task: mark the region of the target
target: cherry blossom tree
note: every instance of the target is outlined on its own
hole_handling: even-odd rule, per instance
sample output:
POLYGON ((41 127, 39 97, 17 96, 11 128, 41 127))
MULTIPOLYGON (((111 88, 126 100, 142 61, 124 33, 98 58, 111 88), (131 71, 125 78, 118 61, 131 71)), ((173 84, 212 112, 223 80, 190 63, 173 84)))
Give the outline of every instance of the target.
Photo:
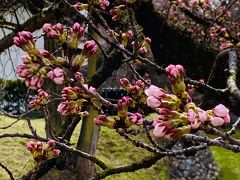
MULTIPOLYGON (((229 114, 233 110, 236 114, 240 114, 231 107, 237 107, 240 101, 240 92, 237 85, 237 66, 240 33, 239 28, 239 17, 230 7, 239 6, 239 1, 233 1, 215 6, 213 1, 153 1, 124 0, 120 1, 96 0, 80 2, 62 0, 52 3, 48 1, 41 1, 44 8, 36 9, 37 13, 24 23, 14 27, 15 30, 0 40, 0 52, 14 45, 23 50, 26 54, 21 57, 22 64, 17 67, 17 73, 29 90, 36 92, 36 97, 28 102, 28 107, 24 115, 33 110, 37 110, 44 116, 47 126, 47 137, 40 137, 31 123, 31 119, 27 119, 31 134, 24 133, 0 134, 0 138, 13 137, 18 137, 30 139, 26 146, 36 162, 36 167, 30 175, 30 179, 36 179, 46 173, 55 165, 57 160, 62 158, 67 153, 69 159, 74 158, 75 169, 84 169, 85 173, 78 173, 78 177, 85 179, 100 179, 115 174, 126 172, 130 172, 149 167, 164 157, 199 151, 210 146, 218 146, 236 152, 240 152, 240 145, 239 140, 232 137, 240 122, 240 117, 234 123, 229 114), (176 27, 178 33, 188 37, 190 45, 193 41, 198 52, 204 51, 217 59, 207 63, 209 74, 204 73, 204 79, 208 78, 206 82, 202 79, 194 80, 188 77, 188 70, 192 72, 197 71, 196 67, 200 62, 195 61, 193 65, 180 61, 176 63, 159 58, 165 49, 161 48, 159 53, 159 39, 155 39, 159 34, 163 35, 165 30, 170 28, 169 34, 174 34, 176 27), (139 162, 113 167, 95 157, 93 139, 98 136, 98 125, 113 129, 129 143, 151 152, 152 156, 142 158, 139 162), (102 97, 97 89, 116 70, 123 66, 128 66, 133 78, 123 77, 118 79, 119 86, 125 89, 127 96, 123 96, 114 103, 102 97), (34 37, 32 32, 42 27, 43 35, 59 46, 52 52, 39 49, 36 43, 39 37, 34 37), (219 102, 213 98, 213 103, 199 105, 194 96, 197 92, 203 94, 205 98, 209 98, 209 94, 215 97, 232 97, 227 101, 219 102), (221 59, 227 71, 227 78, 220 77, 225 80, 224 87, 214 86, 216 72, 221 73, 221 59), (77 147, 73 147, 69 142, 73 132, 81 120, 82 128, 77 147), (173 145, 180 139, 189 142, 195 142, 191 146, 177 150, 172 150, 173 145), (141 20, 143 15, 153 18, 156 22, 157 28, 160 23, 162 28, 152 30, 153 35, 148 35, 153 25, 149 24, 153 19, 141 20), (232 122, 232 126, 228 132, 222 131, 218 127, 232 122), (115 109, 117 116, 107 115, 102 108, 115 109), (219 136, 213 139, 198 134, 199 131, 219 136), (148 142, 137 140, 135 136, 141 134, 147 136, 148 142), (172 142, 169 146, 158 143, 159 139, 166 139, 172 142), (148 112, 155 112, 158 116, 154 119, 147 119, 148 112), (83 65, 87 64, 88 75, 83 75, 83 65), (59 116, 58 123, 53 117, 55 111, 59 116), (94 173, 94 165, 99 166, 101 170, 94 173), (49 88, 49 83, 58 88, 54 91, 49 88), (62 22, 53 22, 54 17, 58 17, 62 22), (32 26, 35 19, 39 20, 36 26, 32 26), (96 61, 102 61, 98 67, 96 61), (144 69, 144 73, 140 73, 139 69, 144 69), (64 19, 68 23, 63 23, 64 19)), ((12 179, 12 173, 4 166, 6 170, 12 179)), ((193 73, 193 77, 201 78, 197 75, 193 73)))

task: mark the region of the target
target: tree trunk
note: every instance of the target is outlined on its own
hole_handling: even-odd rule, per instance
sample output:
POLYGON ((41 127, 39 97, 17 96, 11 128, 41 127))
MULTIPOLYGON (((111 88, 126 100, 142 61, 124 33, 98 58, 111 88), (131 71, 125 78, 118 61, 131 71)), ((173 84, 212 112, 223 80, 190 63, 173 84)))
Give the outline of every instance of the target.
MULTIPOLYGON (((93 120, 96 116, 97 118, 98 112, 94 110, 92 106, 87 106, 87 111, 89 112, 89 116, 84 117, 82 120, 82 124, 81 131, 78 141, 77 145, 77 149, 88 153, 92 155, 94 155, 97 145, 99 133, 99 127, 95 125, 93 120)), ((78 157, 77 156, 76 165, 76 172, 78 179, 85 180, 91 179, 91 178, 94 174, 95 165, 92 161, 78 157)), ((89 80, 96 71, 96 67, 97 61, 99 57, 99 52, 96 53, 96 54, 88 59, 88 74, 87 76, 89 80)))

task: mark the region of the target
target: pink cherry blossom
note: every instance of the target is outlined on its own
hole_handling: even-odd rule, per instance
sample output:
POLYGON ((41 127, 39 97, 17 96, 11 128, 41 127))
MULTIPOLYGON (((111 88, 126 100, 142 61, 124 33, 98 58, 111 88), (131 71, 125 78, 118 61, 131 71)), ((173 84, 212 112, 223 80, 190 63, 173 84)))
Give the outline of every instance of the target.
POLYGON ((230 115, 228 113, 225 117, 224 115, 224 123, 230 123, 230 115))
POLYGON ((161 105, 161 101, 153 96, 149 96, 147 99, 147 105, 153 108, 156 108, 160 106, 161 105))
POLYGON ((224 124, 224 119, 220 117, 214 117, 214 116, 210 118, 210 122, 211 122, 213 126, 220 126, 224 124))
POLYGON ((163 89, 158 87, 154 85, 152 85, 147 89, 145 90, 145 94, 148 96, 153 96, 157 98, 159 98, 165 95, 165 90, 163 90, 163 89))
POLYGON ((224 105, 220 104, 218 105, 213 109, 213 113, 217 116, 222 117, 226 116, 229 112, 229 111, 224 105))

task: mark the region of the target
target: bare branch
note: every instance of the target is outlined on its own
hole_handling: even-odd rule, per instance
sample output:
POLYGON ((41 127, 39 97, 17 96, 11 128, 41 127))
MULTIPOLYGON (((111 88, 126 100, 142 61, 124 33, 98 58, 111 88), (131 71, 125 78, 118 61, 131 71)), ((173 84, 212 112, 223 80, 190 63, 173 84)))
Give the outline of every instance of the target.
POLYGON ((12 172, 5 166, 0 162, 0 167, 5 170, 8 174, 11 180, 15 180, 14 179, 12 172))

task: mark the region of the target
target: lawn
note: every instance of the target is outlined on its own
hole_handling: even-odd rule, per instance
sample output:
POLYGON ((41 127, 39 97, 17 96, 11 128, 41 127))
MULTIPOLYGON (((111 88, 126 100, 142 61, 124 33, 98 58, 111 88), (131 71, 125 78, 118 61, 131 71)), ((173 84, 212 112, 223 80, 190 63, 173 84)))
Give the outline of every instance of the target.
MULTIPOLYGON (((96 156, 102 160, 110 165, 121 165, 124 163, 128 163, 139 160, 139 158, 144 156, 149 155, 149 153, 130 144, 126 142, 123 138, 118 135, 112 130, 106 128, 102 128, 97 151, 96 156)), ((0 149, 1 153, 0 158, 0 162, 7 166, 13 173, 15 178, 18 179, 29 170, 34 167, 34 162, 32 159, 30 154, 26 148, 27 140, 18 138, 5 138, 0 140, 0 149)), ((213 154, 219 166, 221 171, 220 176, 220 180, 240 179, 240 156, 228 150, 222 149, 223 148, 212 147, 213 154)), ((136 180, 142 179, 147 180, 155 180, 159 179, 163 180, 168 179, 167 161, 163 159, 156 164, 150 168, 137 171, 133 173, 125 173, 108 177, 107 176, 106 180, 129 180, 127 179, 136 180)), ((7 129, 0 129, 0 134, 8 132, 10 133, 19 132, 30 132, 28 128, 26 120, 22 120, 7 129)), ((44 136, 44 121, 41 119, 32 120, 33 126, 37 129, 37 133, 44 136)), ((0 116, 0 127, 5 126, 16 120, 4 116, 0 116)), ((72 144, 76 142, 79 134, 80 127, 78 126, 71 140, 72 144)), ((0 179, 5 180, 9 179, 9 178, 6 172, 0 168, 0 179)), ((137 137, 141 139, 143 137, 137 137)))

